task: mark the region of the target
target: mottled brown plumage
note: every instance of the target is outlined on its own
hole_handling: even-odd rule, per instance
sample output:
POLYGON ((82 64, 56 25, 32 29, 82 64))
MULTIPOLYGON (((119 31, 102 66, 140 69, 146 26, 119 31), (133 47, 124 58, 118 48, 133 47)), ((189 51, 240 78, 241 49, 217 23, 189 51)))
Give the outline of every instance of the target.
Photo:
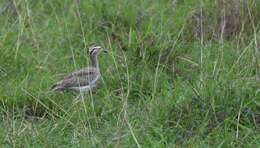
POLYGON ((103 49, 99 46, 93 46, 89 48, 90 57, 91 61, 91 66, 74 72, 66 76, 50 88, 54 91, 56 91, 73 90, 79 92, 91 90, 93 88, 97 85, 97 83, 101 77, 97 57, 101 50, 103 49))

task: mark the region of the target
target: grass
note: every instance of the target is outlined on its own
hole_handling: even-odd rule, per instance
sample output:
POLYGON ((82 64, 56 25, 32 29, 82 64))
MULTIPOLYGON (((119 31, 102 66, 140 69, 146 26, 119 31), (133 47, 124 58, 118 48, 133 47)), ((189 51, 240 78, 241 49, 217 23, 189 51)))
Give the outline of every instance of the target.
POLYGON ((220 0, 214 3, 204 0, 197 2, 191 0, 183 1, 152 0, 142 1, 132 0, 124 1, 116 0, 106 1, 78 0, 72 1, 66 0, 46 1, 22 0, 12 1, 2 0, 0 15, 0 106, 0 141, 1 147, 115 147, 235 147, 255 147, 260 145, 260 86, 259 20, 259 2, 251 0, 241 3, 239 21, 232 23, 237 17, 228 12, 231 5, 222 4, 220 0), (102 54, 99 58, 103 79, 96 93, 85 95, 85 101, 75 103, 74 95, 68 92, 62 94, 56 93, 46 93, 51 85, 70 72, 88 65, 87 46, 93 43, 100 44, 109 49, 109 54, 102 54))

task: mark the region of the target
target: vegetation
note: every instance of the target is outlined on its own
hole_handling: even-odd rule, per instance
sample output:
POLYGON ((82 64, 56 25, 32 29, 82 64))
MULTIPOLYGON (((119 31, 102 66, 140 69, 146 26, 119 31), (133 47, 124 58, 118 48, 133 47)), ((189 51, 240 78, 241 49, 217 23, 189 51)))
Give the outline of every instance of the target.
POLYGON ((233 147, 242 146, 255 147, 260 145, 260 31, 260 1, 251 0, 243 1, 231 0, 227 1, 221 0, 210 1, 206 0, 195 1, 191 0, 147 0, 143 1, 135 0, 112 0, 106 1, 84 0, 1 0, 0 5, 0 108, 0 141, 1 147, 138 147, 172 147, 176 146, 195 147, 233 147), (99 57, 103 80, 95 92, 85 95, 83 101, 75 100, 75 96, 70 91, 62 94, 49 92, 50 86, 65 75, 88 64, 87 47, 95 42, 109 49, 109 54, 103 54, 99 57))

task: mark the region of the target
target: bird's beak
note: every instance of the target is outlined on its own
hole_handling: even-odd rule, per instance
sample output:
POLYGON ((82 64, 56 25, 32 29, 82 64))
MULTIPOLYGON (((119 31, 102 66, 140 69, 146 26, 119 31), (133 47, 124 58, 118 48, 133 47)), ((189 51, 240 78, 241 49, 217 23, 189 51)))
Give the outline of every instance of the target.
POLYGON ((107 49, 103 49, 104 52, 107 53, 108 53, 108 50, 107 49))

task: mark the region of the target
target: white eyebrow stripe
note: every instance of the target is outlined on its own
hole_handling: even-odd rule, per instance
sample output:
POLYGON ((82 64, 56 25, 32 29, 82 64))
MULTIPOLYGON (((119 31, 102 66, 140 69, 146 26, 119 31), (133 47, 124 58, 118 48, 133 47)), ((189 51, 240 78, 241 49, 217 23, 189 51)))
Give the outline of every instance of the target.
POLYGON ((91 47, 91 49, 100 48, 102 47, 100 46, 95 46, 91 47))

